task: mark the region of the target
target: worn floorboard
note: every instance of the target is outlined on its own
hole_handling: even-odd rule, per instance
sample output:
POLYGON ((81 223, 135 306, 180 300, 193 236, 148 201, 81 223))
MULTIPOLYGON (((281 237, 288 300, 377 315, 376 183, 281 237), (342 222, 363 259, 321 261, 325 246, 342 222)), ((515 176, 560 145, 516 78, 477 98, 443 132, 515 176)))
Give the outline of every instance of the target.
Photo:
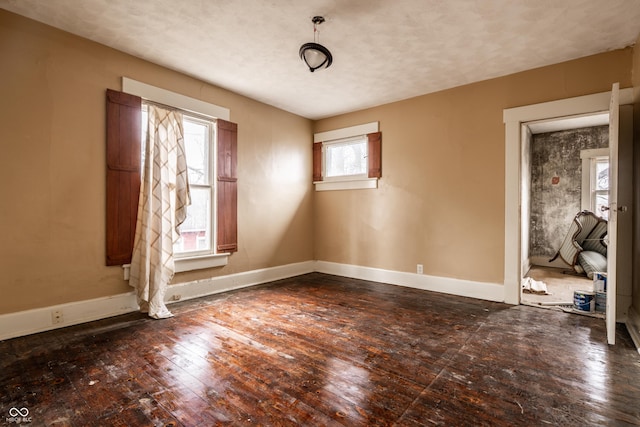
POLYGON ((618 325, 616 346, 607 346, 603 320, 524 306, 513 306, 315 273, 169 306, 176 317, 154 321, 137 313, 0 342, 0 425, 16 425, 15 412, 27 407, 30 426, 212 426, 216 425, 307 426, 429 426, 640 425, 640 359, 623 325, 618 325))

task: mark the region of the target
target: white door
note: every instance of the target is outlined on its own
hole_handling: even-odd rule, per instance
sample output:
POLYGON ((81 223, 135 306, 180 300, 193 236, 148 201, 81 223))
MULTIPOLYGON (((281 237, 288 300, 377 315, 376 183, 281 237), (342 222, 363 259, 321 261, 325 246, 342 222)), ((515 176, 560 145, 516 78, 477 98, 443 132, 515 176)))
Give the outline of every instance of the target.
POLYGON ((617 218, 618 208, 617 204, 618 194, 618 147, 619 125, 619 83, 614 83, 612 88, 609 112, 609 209, 608 232, 607 265, 607 285, 606 318, 607 340, 610 345, 615 344, 616 315, 616 303, 617 281, 616 267, 617 249, 617 218))

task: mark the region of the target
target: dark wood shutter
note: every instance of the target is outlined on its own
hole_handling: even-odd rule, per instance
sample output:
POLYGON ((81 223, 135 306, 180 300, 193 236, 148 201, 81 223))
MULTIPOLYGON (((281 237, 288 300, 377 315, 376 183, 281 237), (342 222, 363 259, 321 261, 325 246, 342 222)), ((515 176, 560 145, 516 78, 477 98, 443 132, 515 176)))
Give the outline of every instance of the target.
POLYGON ((131 263, 137 215, 138 199, 140 190, 141 152, 141 98, 139 97, 107 89, 107 113, 106 122, 107 132, 106 149, 107 153, 106 202, 106 265, 110 266, 131 263))
POLYGON ((217 118, 217 222, 217 252, 234 252, 238 250, 237 233, 237 124, 223 120, 217 118))
POLYGON ((368 178, 381 178, 381 132, 376 132, 367 135, 368 143, 368 178))
POLYGON ((313 181, 323 181, 322 170, 322 142, 318 142, 313 144, 313 181))

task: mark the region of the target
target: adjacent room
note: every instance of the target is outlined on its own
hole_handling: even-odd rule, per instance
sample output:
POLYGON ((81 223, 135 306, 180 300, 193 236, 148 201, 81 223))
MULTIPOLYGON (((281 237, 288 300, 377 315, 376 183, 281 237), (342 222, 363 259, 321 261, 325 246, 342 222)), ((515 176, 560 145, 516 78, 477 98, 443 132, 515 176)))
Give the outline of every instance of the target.
POLYGON ((0 0, 0 179, 0 272, 0 415, 7 425, 82 426, 86 425, 177 426, 254 425, 354 426, 393 425, 640 425, 640 222, 640 4, 636 0, 539 2, 496 0, 314 1, 310 2, 63 0, 0 0))
MULTIPOLYGON (((593 270, 606 274, 606 232, 608 213, 602 206, 608 207, 609 135, 608 118, 600 115, 589 117, 592 126, 550 131, 549 126, 557 121, 534 125, 535 134, 531 136, 529 159, 530 167, 529 201, 530 213, 524 217, 530 222, 529 237, 529 257, 531 266, 528 276, 537 281, 541 289, 523 289, 522 302, 552 308, 572 310, 575 292, 593 291, 593 270), (582 212, 589 212, 599 218, 593 225, 600 224, 602 229, 596 240, 588 240, 587 245, 602 245, 602 256, 597 258, 595 267, 586 273, 583 263, 589 270, 588 260, 581 256, 566 260, 558 253, 577 214, 579 222, 584 218, 592 219, 593 215, 581 215, 582 212)), ((604 316, 604 307, 599 304, 590 315, 604 316)))

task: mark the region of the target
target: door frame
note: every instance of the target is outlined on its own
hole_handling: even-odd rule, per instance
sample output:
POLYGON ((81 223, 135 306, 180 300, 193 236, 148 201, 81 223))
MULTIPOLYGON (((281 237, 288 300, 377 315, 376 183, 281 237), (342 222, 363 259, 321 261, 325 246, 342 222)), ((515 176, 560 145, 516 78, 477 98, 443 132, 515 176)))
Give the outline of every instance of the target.
MULTIPOLYGON (((525 127, 527 123, 573 116, 608 113, 611 96, 611 91, 513 108, 503 110, 503 121, 505 125, 505 208, 504 263, 504 302, 516 305, 520 304, 520 290, 523 266, 522 257, 522 234, 521 213, 522 199, 521 195, 522 161, 522 152, 523 140, 526 135, 525 127)), ((631 104, 633 99, 633 88, 620 89, 620 105, 631 104)))

